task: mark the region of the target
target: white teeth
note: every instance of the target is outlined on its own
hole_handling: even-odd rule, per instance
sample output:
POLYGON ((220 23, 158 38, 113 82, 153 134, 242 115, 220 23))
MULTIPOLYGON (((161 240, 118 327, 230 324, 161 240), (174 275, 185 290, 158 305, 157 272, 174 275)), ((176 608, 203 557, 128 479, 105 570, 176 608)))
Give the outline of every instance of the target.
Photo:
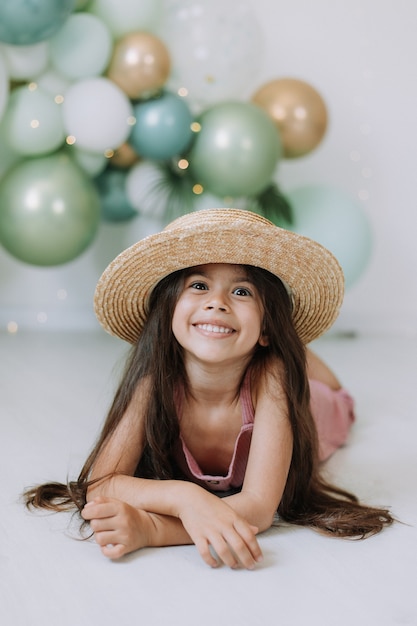
POLYGON ((232 329, 219 326, 210 324, 199 324, 198 326, 199 328, 208 332, 219 333, 229 334, 233 332, 233 330, 232 329))

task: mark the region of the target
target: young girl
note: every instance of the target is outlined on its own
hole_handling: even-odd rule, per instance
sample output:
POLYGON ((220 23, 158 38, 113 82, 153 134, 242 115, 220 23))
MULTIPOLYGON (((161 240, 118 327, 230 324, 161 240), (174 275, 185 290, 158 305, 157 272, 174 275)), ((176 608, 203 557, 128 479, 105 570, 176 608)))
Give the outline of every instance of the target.
POLYGON ((182 216, 157 234, 149 236, 120 254, 103 273, 96 290, 95 307, 98 319, 107 331, 133 344, 127 366, 101 434, 77 480, 68 484, 52 483, 29 489, 25 495, 27 505, 55 510, 76 507, 90 526, 104 555, 114 560, 141 547, 194 543, 207 565, 252 568, 263 558, 256 535, 270 527, 276 513, 287 522, 309 526, 332 536, 361 538, 378 532, 394 521, 388 511, 359 504, 356 497, 322 479, 319 464, 345 442, 353 419, 353 401, 330 370, 304 346, 330 328, 338 314, 343 299, 343 274, 331 252, 309 239, 277 227, 258 215, 235 209, 211 209, 182 216))

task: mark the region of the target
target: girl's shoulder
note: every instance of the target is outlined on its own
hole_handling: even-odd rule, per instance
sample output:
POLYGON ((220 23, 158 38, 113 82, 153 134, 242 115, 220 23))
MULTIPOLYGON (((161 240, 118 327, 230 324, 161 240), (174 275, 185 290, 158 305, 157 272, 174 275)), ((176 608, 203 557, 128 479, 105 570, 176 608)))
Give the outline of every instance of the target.
POLYGON ((255 410, 259 401, 265 394, 278 400, 282 398, 284 393, 284 384, 285 368, 282 360, 277 357, 271 357, 263 367, 252 367, 249 373, 250 377, 250 386, 252 401, 255 410))

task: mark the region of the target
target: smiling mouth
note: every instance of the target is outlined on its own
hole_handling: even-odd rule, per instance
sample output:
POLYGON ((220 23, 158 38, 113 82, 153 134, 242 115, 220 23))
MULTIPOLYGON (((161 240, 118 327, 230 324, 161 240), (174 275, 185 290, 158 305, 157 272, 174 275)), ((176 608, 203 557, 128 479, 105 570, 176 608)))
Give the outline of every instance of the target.
POLYGON ((196 324, 196 327, 200 329, 210 333, 231 334, 235 331, 234 330, 230 328, 206 323, 207 324, 196 324))

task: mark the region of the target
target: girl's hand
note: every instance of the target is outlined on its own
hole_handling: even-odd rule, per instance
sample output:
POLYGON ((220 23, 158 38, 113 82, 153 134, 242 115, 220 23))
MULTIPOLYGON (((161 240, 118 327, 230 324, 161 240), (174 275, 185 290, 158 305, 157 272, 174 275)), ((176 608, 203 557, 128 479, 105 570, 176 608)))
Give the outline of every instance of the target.
POLYGON ((149 538, 148 534, 150 518, 147 512, 139 510, 120 500, 102 497, 98 497, 86 504, 82 512, 82 517, 90 522, 96 541, 99 545, 103 554, 112 559, 116 559, 135 550, 149 545, 149 538))
POLYGON ((262 561, 262 553, 256 538, 257 528, 251 525, 242 517, 237 514, 226 502, 214 495, 197 487, 191 498, 186 498, 179 506, 179 518, 199 552, 205 562, 212 567, 217 567, 219 563, 210 551, 210 545, 222 562, 234 569, 240 565, 248 569, 253 569, 256 563, 262 561))

